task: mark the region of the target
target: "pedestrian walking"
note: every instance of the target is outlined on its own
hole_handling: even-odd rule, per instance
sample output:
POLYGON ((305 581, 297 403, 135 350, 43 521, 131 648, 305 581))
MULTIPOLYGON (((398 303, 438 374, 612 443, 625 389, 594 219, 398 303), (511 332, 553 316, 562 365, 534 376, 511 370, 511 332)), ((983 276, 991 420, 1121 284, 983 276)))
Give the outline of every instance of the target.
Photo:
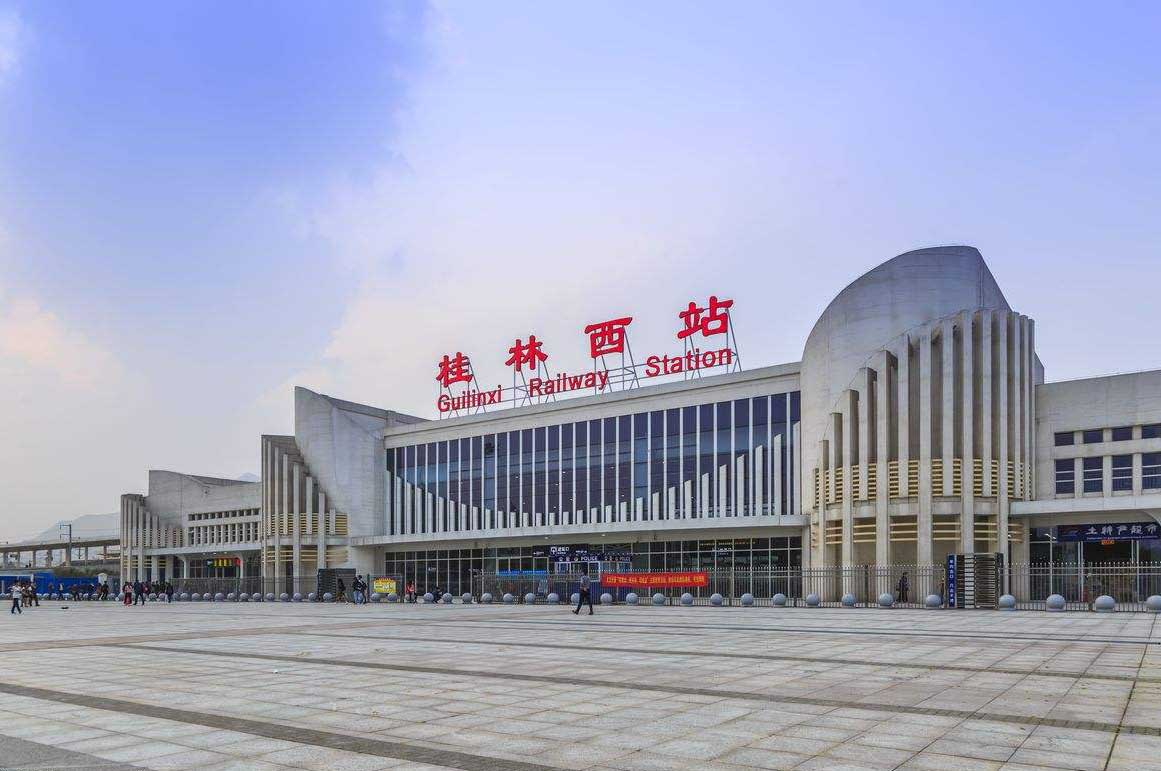
POLYGON ((12 602, 10 613, 22 614, 21 601, 22 603, 23 592, 22 588, 19 584, 15 583, 9 586, 12 602))
POLYGON ((171 604, 173 602, 174 588, 170 582, 166 581, 164 585, 164 592, 166 596, 166 601, 171 604))
POLYGON ((346 594, 346 586, 341 577, 337 579, 337 585, 335 601, 340 603, 344 603, 347 601, 346 594))
POLYGON ((30 606, 35 605, 35 607, 39 607, 39 594, 37 591, 35 584, 30 583, 28 586, 28 593, 30 602, 30 606))
POLYGON ((131 605, 133 600, 133 586, 130 582, 125 582, 122 588, 123 602, 123 606, 127 607, 131 605))
POLYGON ((574 611, 574 615, 579 615, 583 604, 587 602, 589 609, 589 616, 594 614, 591 596, 591 581, 588 575, 587 566, 583 566, 580 579, 579 592, 577 607, 574 611))

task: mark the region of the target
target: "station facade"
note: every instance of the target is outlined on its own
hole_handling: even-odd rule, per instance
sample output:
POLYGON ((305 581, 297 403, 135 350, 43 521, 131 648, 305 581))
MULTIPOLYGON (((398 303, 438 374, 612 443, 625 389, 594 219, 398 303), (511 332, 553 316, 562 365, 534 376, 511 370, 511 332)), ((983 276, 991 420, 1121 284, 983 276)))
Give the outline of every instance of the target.
MULTIPOLYGON (((504 404, 504 389, 480 389, 460 368, 463 390, 440 392, 441 419, 429 420, 296 388, 294 433, 260 437, 261 479, 247 482, 151 471, 148 493, 122 496, 122 574, 129 577, 259 576, 294 592, 324 567, 354 567, 360 574, 397 576, 420 586, 467 592, 471 575, 549 572, 557 562, 596 562, 649 571, 810 568, 865 565, 939 565, 948 553, 1002 552, 1011 563, 1061 560, 1161 562, 1161 370, 1052 383, 1035 351, 1035 321, 1010 306, 978 251, 969 247, 940 247, 905 253, 870 271, 842 290, 823 312, 805 343, 802 361, 741 371, 732 341, 702 316, 698 352, 646 359, 637 388, 603 388, 639 371, 595 368, 593 377, 540 375, 522 385, 523 407, 504 404), (574 380, 594 395, 553 399, 574 380), (699 371, 677 374, 688 360, 699 371), (681 377, 652 385, 652 376, 681 377)), ((513 360, 536 353, 534 337, 513 347, 513 360)), ((440 375, 455 371, 445 355, 440 375)))

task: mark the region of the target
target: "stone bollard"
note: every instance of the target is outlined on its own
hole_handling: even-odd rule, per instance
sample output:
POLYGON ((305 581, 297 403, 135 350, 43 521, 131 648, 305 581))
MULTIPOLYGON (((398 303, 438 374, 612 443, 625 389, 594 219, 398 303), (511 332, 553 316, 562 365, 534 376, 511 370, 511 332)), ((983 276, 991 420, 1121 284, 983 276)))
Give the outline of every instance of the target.
POLYGON ((370 602, 375 603, 379 603, 383 600, 379 593, 371 593, 369 598, 370 602))
POLYGON ((782 593, 776 593, 772 598, 772 605, 775 607, 784 607, 787 605, 788 599, 786 595, 782 593))
POLYGON ((681 595, 680 601, 683 606, 692 606, 694 599, 691 593, 686 592, 681 595))
POLYGON ((560 600, 559 595, 554 592, 547 595, 546 602, 549 604, 559 604, 560 600))
MULTIPOLYGON (((317 601, 317 595, 314 591, 307 594, 307 602, 313 602, 317 601)), ((272 598, 269 594, 268 597, 272 598)))
POLYGON ((1154 613, 1157 613, 1161 612, 1161 595, 1151 595, 1146 599, 1145 604, 1147 610, 1154 613))
POLYGON ((999 610, 1010 611, 1014 611, 1016 608, 1016 598, 1010 594, 1003 594, 998 600, 997 604, 999 610))
POLYGON ((841 601, 841 605, 844 607, 853 608, 856 604, 856 598, 854 594, 850 593, 847 593, 842 596, 841 601))
POLYGON ((665 598, 664 594, 660 593, 655 593, 652 597, 652 604, 655 606, 663 606, 665 603, 665 598))
POLYGON ((445 592, 442 596, 442 602, 445 604, 451 604, 453 600, 453 596, 449 593, 445 592))
POLYGON ((329 603, 334 601, 334 597, 331 592, 324 593, 322 599, 324 603, 329 603))
POLYGON ((428 592, 423 595, 423 600, 425 604, 435 603, 435 599, 434 594, 428 592))
POLYGON ((191 596, 191 601, 196 602, 201 601, 201 595, 198 593, 193 593, 191 596))
POLYGON ((1045 604, 1048 611, 1055 612, 1063 611, 1065 606, 1065 599, 1062 595, 1056 594, 1052 594, 1046 598, 1045 604))
POLYGON ((611 594, 607 593, 603 593, 600 597, 600 603, 603 605, 611 605, 613 602, 613 598, 611 594))
POLYGON ((471 593, 466 592, 461 595, 461 602, 466 605, 472 604, 473 600, 471 593))
POLYGON ((525 595, 524 600, 525 604, 535 604, 536 600, 536 595, 530 592, 525 595))
POLYGON ((939 609, 942 605, 942 600, 940 596, 936 594, 929 594, 925 599, 925 607, 929 609, 939 609))
POLYGON ((303 594, 295 592, 292 597, 292 601, 296 602, 300 602, 304 599, 302 595, 303 594))
POLYGON ((505 604, 512 604, 516 601, 513 595, 509 593, 505 593, 502 598, 502 602, 505 604))
POLYGON ((399 601, 399 597, 397 593, 392 592, 387 595, 386 600, 389 603, 396 603, 399 601))
POLYGON ((493 595, 490 593, 483 593, 481 596, 481 602, 484 604, 491 604, 493 601, 493 595))
POLYGON ((178 597, 182 601, 187 601, 190 599, 190 595, 187 593, 183 593, 178 597))
POLYGON ((257 592, 253 594, 252 593, 251 598, 253 602, 263 602, 264 598, 262 594, 257 592))
POLYGON ((809 593, 805 598, 805 603, 807 607, 819 607, 821 602, 819 595, 816 593, 809 593))
POLYGON ((225 600, 225 596, 221 593, 220 592, 215 594, 213 598, 215 602, 221 602, 225 600))
POLYGON ((1112 596, 1106 595, 1101 595, 1094 600, 1093 607, 1096 612, 1115 612, 1116 602, 1112 596))
POLYGON ((271 602, 275 601, 275 594, 272 592, 270 592, 265 595, 265 600, 271 602))
POLYGON ((884 592, 879 596, 878 601, 879 606, 883 608, 889 608, 893 606, 895 602, 894 596, 888 592, 884 592))
POLYGON ((237 599, 241 602, 250 602, 250 595, 247 593, 241 593, 237 599))
POLYGON ((638 602, 638 596, 635 592, 630 592, 625 595, 624 601, 626 605, 636 605, 638 602))
POLYGON ((231 592, 227 593, 226 600, 232 602, 238 600, 238 596, 235 593, 231 592))
POLYGON ((279 601, 284 602, 289 602, 290 598, 289 593, 284 592, 279 595, 279 601))
POLYGON ((754 604, 754 598, 753 594, 749 593, 744 593, 740 599, 741 605, 744 607, 752 607, 754 604))
POLYGON ((570 605, 577 605, 580 601, 580 593, 575 592, 570 595, 570 605))
POLYGON ((710 604, 713 606, 718 607, 722 606, 724 600, 723 596, 719 593, 713 593, 709 599, 710 604))

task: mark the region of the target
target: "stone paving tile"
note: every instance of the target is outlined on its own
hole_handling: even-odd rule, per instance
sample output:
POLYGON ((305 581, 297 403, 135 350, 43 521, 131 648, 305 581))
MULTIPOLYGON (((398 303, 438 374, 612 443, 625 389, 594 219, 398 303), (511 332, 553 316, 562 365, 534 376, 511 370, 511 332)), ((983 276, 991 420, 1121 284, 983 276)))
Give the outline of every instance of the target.
POLYGON ((93 752, 149 754, 134 765, 181 769, 181 755, 202 758, 200 768, 245 763, 307 768, 310 757, 327 757, 355 768, 436 766, 436 757, 484 770, 521 762, 545 768, 610 769, 653 768, 854 768, 989 769, 1008 766, 1148 768, 1161 754, 1161 635, 1152 637, 1152 617, 1134 614, 941 612, 820 609, 604 609, 583 625, 555 608, 381 606, 179 605, 135 609, 79 605, 67 614, 32 613, 0 631, 0 640, 37 647, 38 657, 23 668, 0 675, 0 727, 30 723, 26 741, 95 746, 93 752), (231 723, 320 732, 327 747, 298 743, 270 731, 230 730, 231 723), (218 727, 157 718, 149 706, 215 717, 218 727), (365 749, 435 753, 427 761, 356 752, 343 743, 363 740, 365 749), (73 693, 138 705, 126 713, 68 701, 73 693), (148 653, 149 669, 123 669, 128 648, 148 653), (5 683, 45 692, 43 700, 4 690, 5 683), (82 658, 71 648, 90 645, 82 658))

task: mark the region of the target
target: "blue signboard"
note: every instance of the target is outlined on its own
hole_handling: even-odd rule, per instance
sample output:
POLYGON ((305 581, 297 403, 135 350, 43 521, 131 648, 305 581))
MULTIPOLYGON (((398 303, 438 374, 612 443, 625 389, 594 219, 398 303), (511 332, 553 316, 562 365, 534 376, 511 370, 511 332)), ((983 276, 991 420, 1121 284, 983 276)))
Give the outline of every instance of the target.
POLYGON ((947 607, 952 608, 957 607, 957 555, 953 554, 948 554, 946 560, 946 576, 947 598, 947 607))
POLYGON ((1123 541, 1156 538, 1161 536, 1161 526, 1154 522, 1139 522, 1135 523, 1119 523, 1064 525, 1057 526, 1057 539, 1062 542, 1088 542, 1123 541))

